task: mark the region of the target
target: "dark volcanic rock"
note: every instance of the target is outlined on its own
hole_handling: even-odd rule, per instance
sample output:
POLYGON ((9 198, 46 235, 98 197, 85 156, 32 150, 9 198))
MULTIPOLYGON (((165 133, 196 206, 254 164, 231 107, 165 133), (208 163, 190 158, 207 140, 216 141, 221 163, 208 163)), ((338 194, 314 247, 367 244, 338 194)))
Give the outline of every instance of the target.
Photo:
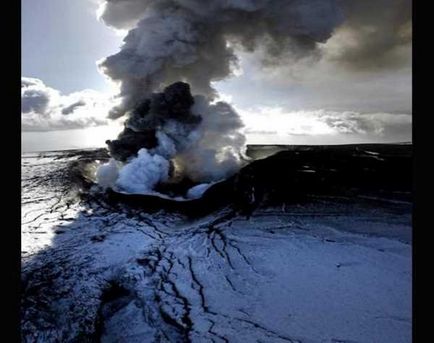
POLYGON ((154 196, 127 195, 113 192, 113 203, 107 202, 104 194, 89 184, 96 160, 105 161, 108 157, 105 150, 34 153, 22 155, 21 305, 21 338, 13 341, 32 342, 199 342, 411 342, 412 238, 411 216, 412 204, 408 201, 412 146, 390 145, 354 145, 334 147, 291 147, 271 157, 253 162, 233 177, 211 187, 200 200, 182 201, 154 196), (171 209, 193 215, 212 212, 196 220, 181 213, 171 213, 171 209), (79 196, 70 197, 71 188, 83 189, 79 196), (137 208, 123 204, 136 202, 137 208), (221 205, 225 208, 211 212, 221 205), (267 206, 274 202, 280 206, 267 206))
POLYGON ((260 205, 276 205, 303 201, 313 196, 374 197, 395 200, 411 201, 412 177, 412 146, 395 144, 373 144, 369 145, 309 146, 294 146, 264 159, 255 161, 243 168, 235 176, 211 186, 200 199, 183 201, 178 201, 151 196, 122 194, 110 190, 109 199, 115 202, 120 201, 144 208, 148 211, 157 211, 162 208, 194 215, 201 215, 212 211, 221 206, 232 206, 242 213, 249 214, 260 205))
POLYGON ((239 194, 238 198, 247 199, 241 203, 250 204, 277 204, 301 201, 312 196, 344 196, 348 197, 369 196, 410 201, 412 186, 412 146, 395 144, 372 144, 370 145, 310 146, 295 146, 264 159, 255 161, 241 170, 234 181, 234 190, 239 194))

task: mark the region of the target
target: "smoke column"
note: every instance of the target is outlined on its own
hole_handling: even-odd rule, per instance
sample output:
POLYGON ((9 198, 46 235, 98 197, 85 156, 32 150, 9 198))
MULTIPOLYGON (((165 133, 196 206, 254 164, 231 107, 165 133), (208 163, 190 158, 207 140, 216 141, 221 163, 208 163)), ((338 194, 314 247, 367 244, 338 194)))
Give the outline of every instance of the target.
MULTIPOLYGON (((275 61, 289 53, 295 58, 320 53, 319 43, 324 43, 345 20, 344 15, 355 25, 361 25, 358 15, 364 16, 364 8, 373 5, 376 1, 301 0, 107 0, 101 4, 100 17, 106 24, 115 28, 129 30, 119 52, 107 58, 100 63, 101 70, 120 85, 121 104, 110 111, 109 117, 116 118, 126 115, 125 129, 115 141, 108 141, 111 154, 119 163, 110 162, 99 170, 100 184, 115 184, 123 190, 142 193, 153 190, 158 184, 182 175, 197 183, 208 183, 231 174, 237 170, 242 163, 241 152, 246 140, 241 132, 242 122, 231 106, 223 102, 213 102, 217 95, 211 83, 229 77, 237 63, 236 51, 240 49, 251 51, 261 48, 275 61), (104 175, 109 175, 111 181, 105 180, 104 175)), ((379 0, 380 8, 393 10, 393 0, 379 0)), ((395 16, 394 29, 407 19, 395 16)), ((384 21, 371 19, 371 26, 379 25, 384 21)), ((407 5, 407 0, 399 1, 407 5)))
POLYGON ((242 154, 245 144, 245 138, 241 131, 243 125, 238 115, 229 104, 222 102, 210 102, 202 95, 191 96, 189 84, 182 82, 176 82, 167 87, 161 92, 152 93, 133 110, 129 111, 125 123, 125 127, 116 140, 107 142, 112 160, 99 168, 97 174, 98 182, 101 186, 115 188, 130 193, 153 194, 156 187, 163 183, 186 183, 194 190, 185 189, 183 195, 199 196, 206 190, 205 186, 216 180, 224 178, 236 172, 244 160, 242 154))
POLYGON ((104 3, 101 9, 101 18, 107 24, 116 28, 129 29, 120 52, 105 59, 100 66, 104 73, 114 80, 121 82, 121 94, 124 103, 111 111, 110 116, 114 118, 121 116, 127 111, 135 107, 153 91, 176 81, 184 81, 191 85, 193 93, 201 94, 212 98, 216 94, 210 82, 223 79, 231 75, 232 66, 236 65, 237 59, 234 49, 238 46, 251 51, 264 44, 273 57, 289 50, 298 56, 314 53, 317 43, 325 42, 331 35, 335 27, 341 23, 343 18, 336 0, 157 0, 111 0, 104 3))

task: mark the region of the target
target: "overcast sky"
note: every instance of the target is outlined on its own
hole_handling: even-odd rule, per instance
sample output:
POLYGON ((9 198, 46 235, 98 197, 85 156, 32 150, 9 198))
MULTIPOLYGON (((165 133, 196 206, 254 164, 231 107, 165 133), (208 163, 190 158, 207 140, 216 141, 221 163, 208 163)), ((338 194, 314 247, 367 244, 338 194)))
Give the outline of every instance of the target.
MULTIPOLYGON (((238 52, 240 63, 232 78, 214 84, 221 98, 231 103, 240 113, 245 122, 248 138, 255 143, 322 144, 362 142, 411 141, 411 42, 394 46, 382 60, 375 61, 369 54, 361 63, 347 63, 353 56, 344 49, 355 36, 365 45, 362 34, 350 36, 361 27, 356 19, 351 29, 341 29, 320 47, 324 57, 318 59, 308 58, 295 62, 290 59, 268 67, 261 64, 261 52, 252 53, 238 52)), ((70 130, 58 149, 102 145, 106 139, 113 138, 114 127, 122 124, 107 119, 106 115, 116 100, 113 96, 117 90, 97 68, 97 61, 118 51, 126 32, 116 32, 97 19, 98 0, 22 0, 22 109, 23 151, 56 149, 56 130, 70 130), (93 139, 83 139, 87 128, 100 128, 91 132, 93 139)), ((386 25, 377 35, 380 44, 388 44, 389 37, 381 32, 391 28, 386 25)), ((360 50, 359 57, 366 51, 360 50)))

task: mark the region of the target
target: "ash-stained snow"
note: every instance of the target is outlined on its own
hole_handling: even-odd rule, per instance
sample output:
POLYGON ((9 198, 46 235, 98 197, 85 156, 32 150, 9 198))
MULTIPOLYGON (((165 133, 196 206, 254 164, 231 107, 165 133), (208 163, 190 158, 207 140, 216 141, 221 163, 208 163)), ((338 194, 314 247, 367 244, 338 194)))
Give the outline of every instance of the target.
POLYGON ((76 182, 73 177, 74 162, 80 160, 108 160, 102 153, 59 153, 27 154, 22 156, 22 332, 23 342, 362 342, 411 342, 411 204, 404 201, 391 202, 380 199, 353 199, 318 197, 308 203, 259 208, 248 218, 238 215, 229 207, 203 217, 194 219, 162 211, 151 214, 119 204, 107 204, 104 199, 76 182))

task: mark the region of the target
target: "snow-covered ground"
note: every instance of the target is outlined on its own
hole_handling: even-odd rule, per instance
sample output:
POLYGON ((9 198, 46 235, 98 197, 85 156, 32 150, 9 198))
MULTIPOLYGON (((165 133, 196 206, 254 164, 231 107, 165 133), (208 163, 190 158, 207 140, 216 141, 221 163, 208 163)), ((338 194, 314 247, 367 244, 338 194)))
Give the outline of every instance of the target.
POLYGON ((236 215, 229 207, 199 219, 189 219, 178 214, 161 212, 150 214, 121 205, 110 206, 97 196, 76 198, 68 174, 71 162, 78 158, 80 154, 44 153, 22 155, 22 333, 24 342, 332 342, 411 342, 412 314, 411 204, 402 201, 388 202, 377 199, 354 200, 322 197, 305 204, 258 209, 248 218, 236 215))

